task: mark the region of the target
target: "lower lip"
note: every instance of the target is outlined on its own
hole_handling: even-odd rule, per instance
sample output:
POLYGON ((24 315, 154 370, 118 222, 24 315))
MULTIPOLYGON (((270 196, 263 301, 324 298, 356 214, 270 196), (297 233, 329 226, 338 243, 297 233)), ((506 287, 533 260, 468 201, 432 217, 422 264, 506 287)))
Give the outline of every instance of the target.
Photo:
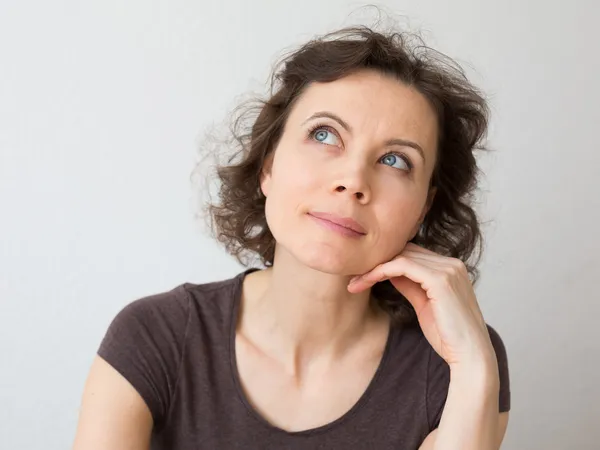
POLYGON ((324 227, 340 234, 346 237, 357 238, 364 236, 364 234, 358 232, 348 228, 342 226, 327 220, 308 214, 311 218, 324 227))

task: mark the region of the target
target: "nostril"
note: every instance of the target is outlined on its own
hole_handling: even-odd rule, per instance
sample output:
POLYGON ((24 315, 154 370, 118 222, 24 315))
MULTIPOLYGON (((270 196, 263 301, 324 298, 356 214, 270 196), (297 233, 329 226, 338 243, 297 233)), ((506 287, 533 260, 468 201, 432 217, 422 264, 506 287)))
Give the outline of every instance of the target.
POLYGON ((357 191, 356 196, 359 200, 363 198, 364 196, 364 194, 360 192, 358 192, 357 191))
POLYGON ((341 192, 345 191, 345 187, 343 186, 338 186, 336 189, 337 192, 341 192))

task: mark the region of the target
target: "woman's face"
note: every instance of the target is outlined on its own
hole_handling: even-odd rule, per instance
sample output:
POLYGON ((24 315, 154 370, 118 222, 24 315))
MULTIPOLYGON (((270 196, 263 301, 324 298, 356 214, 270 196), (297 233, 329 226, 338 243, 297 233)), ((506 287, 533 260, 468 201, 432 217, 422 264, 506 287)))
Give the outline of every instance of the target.
POLYGON ((422 94, 395 79, 374 71, 362 71, 329 83, 313 83, 304 91, 291 110, 281 138, 264 169, 260 186, 266 197, 266 219, 277 244, 276 254, 284 251, 311 268, 331 274, 350 275, 365 272, 397 255, 414 236, 428 208, 428 188, 435 161, 438 128, 434 111, 422 94))

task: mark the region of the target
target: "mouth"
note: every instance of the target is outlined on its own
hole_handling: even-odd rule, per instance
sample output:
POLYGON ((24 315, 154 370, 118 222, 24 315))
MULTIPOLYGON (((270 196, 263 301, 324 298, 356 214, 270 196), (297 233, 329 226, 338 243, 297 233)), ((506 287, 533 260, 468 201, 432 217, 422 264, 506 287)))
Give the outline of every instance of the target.
POLYGON ((321 212, 310 212, 307 214, 321 225, 344 236, 358 238, 367 234, 365 229, 355 220, 349 217, 344 217, 333 214, 321 212))

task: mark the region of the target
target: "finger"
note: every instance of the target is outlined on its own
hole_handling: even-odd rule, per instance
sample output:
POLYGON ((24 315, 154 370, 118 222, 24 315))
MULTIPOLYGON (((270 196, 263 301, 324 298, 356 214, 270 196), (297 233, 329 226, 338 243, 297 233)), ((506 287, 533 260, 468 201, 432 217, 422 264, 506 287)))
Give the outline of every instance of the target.
POLYGON ((413 243, 407 243, 405 247, 404 246, 404 251, 412 251, 430 255, 443 256, 433 251, 426 248, 413 243))
MULTIPOLYGON (((409 251, 401 254, 427 266, 439 272, 447 274, 457 273, 456 270, 463 271, 464 277, 463 281, 471 286, 468 290, 472 290, 472 284, 468 277, 463 263, 460 259, 442 256, 435 254, 431 255, 419 252, 409 251)), ((475 295, 471 295, 458 287, 457 292, 459 298, 471 312, 474 316, 479 317, 483 320, 481 309, 475 295), (460 291, 464 295, 459 295, 460 291)), ((462 285, 459 282, 458 286, 462 285)))
POLYGON ((461 259, 441 255, 427 250, 423 251, 419 248, 414 250, 404 250, 397 256, 404 256, 419 259, 430 261, 435 261, 445 265, 452 266, 456 264, 462 264, 461 259))
POLYGON ((374 284, 381 281, 395 277, 405 276, 411 280, 422 285, 431 282, 433 276, 432 269, 411 259, 404 257, 400 257, 389 262, 379 265, 369 272, 359 277, 352 279, 348 287, 353 292, 359 292, 370 287, 374 284))
POLYGON ((400 256, 412 259, 420 262, 424 264, 431 264, 436 267, 449 267, 451 264, 446 257, 421 253, 415 252, 403 252, 400 256))
POLYGON ((417 315, 421 313, 422 309, 426 306, 428 299, 427 295, 418 283, 416 283, 404 276, 392 278, 390 280, 395 288, 411 303, 417 315))

